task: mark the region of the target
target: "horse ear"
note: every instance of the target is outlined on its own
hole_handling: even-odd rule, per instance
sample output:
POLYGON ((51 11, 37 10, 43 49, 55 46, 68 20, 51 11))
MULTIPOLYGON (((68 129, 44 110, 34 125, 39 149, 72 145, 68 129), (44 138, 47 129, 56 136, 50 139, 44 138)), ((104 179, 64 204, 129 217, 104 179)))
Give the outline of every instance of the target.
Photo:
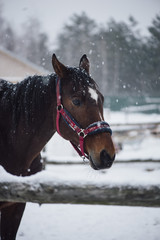
POLYGON ((84 54, 80 60, 79 67, 79 68, 84 69, 89 75, 89 70, 90 64, 86 54, 84 54))
POLYGON ((67 67, 65 66, 60 62, 59 61, 54 53, 52 56, 52 65, 54 69, 56 74, 61 78, 64 78, 67 73, 67 67))

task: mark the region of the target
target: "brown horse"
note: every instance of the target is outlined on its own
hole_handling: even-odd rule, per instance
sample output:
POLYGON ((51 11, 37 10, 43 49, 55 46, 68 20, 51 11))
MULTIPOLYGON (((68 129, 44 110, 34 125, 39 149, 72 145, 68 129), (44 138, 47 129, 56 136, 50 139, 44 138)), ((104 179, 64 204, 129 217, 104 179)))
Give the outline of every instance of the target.
MULTIPOLYGON (((20 83, 12 84, 4 80, 0 80, 0 164, 10 173, 19 176, 27 176, 36 173, 42 169, 42 164, 40 152, 45 145, 57 130, 64 138, 70 141, 80 155, 88 158, 91 166, 96 170, 111 167, 115 157, 115 151, 111 136, 111 130, 108 124, 104 122, 103 113, 103 97, 94 81, 89 74, 89 62, 85 54, 80 61, 79 68, 73 68, 67 67, 58 61, 54 54, 52 60, 53 67, 56 73, 46 76, 37 76, 29 77, 20 83)), ((6 240, 14 240, 25 208, 25 203, 18 203, 0 202, 1 218, 1 239, 6 240)))

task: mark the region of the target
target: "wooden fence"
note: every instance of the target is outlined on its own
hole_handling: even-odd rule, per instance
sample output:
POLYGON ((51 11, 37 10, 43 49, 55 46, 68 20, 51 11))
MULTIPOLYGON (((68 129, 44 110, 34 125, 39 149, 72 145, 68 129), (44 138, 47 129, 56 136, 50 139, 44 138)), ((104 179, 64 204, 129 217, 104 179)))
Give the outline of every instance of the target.
POLYGON ((111 127, 112 128, 115 139, 119 141, 119 142, 123 142, 125 140, 129 140, 138 138, 138 136, 144 136, 149 134, 155 137, 160 137, 160 122, 150 122, 148 123, 136 123, 118 124, 112 124, 111 127))
POLYGON ((150 186, 146 187, 142 186, 131 186, 127 185, 123 186, 111 186, 106 184, 105 186, 98 186, 85 184, 81 185, 81 184, 66 183, 62 182, 56 183, 42 183, 22 182, 13 181, 11 182, 0 182, 0 201, 17 202, 21 202, 46 203, 60 203, 93 204, 116 205, 141 206, 145 206, 160 207, 160 186, 150 186))

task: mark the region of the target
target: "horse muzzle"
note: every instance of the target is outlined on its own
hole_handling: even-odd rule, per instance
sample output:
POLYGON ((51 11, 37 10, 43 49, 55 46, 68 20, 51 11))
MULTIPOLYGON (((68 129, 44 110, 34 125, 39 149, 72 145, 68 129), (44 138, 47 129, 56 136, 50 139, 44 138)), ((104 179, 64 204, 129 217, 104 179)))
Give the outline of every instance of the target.
POLYGON ((112 157, 109 155, 105 149, 104 149, 100 152, 99 157, 93 153, 89 154, 89 159, 91 167, 95 170, 106 169, 110 168, 112 165, 115 159, 115 155, 112 157))
POLYGON ((86 137, 85 148, 89 157, 90 164, 93 169, 98 170, 103 169, 107 169, 111 167, 115 159, 115 149, 113 141, 110 133, 103 132, 98 134, 91 136, 86 137))

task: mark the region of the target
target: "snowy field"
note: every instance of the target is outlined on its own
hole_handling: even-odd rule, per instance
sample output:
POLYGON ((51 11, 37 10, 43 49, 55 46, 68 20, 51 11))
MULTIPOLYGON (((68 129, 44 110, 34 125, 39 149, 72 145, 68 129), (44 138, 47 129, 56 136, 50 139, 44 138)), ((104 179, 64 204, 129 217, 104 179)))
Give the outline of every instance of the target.
MULTIPOLYGON (((29 203, 27 207, 18 232, 17 240, 30 240, 28 239, 40 240, 44 239, 49 240, 70 240, 75 239, 82 240, 86 240, 90 239, 95 240, 147 240, 160 240, 160 208, 142 207, 109 206, 89 205, 53 204, 45 204, 41 206, 29 203)), ((149 135, 146 129, 146 133, 130 142, 124 142, 123 150, 117 155, 116 159, 117 163, 113 164, 112 169, 100 171, 95 171, 91 169, 88 163, 73 165, 48 165, 44 171, 33 176, 26 178, 26 181, 33 181, 33 184, 39 182, 49 182, 64 181, 70 183, 84 184, 89 183, 95 184, 100 186, 105 184, 111 185, 135 185, 147 187, 151 185, 160 186, 160 162, 152 163, 153 162, 143 163, 125 163, 125 160, 136 159, 147 159, 160 160, 160 138, 149 135), (118 163, 119 160, 124 160, 124 163, 118 163)), ((47 145, 47 157, 49 160, 64 161, 72 160, 74 162, 82 162, 75 151, 68 142, 64 140, 56 134, 47 145)), ((160 122, 160 115, 129 114, 125 113, 111 113, 105 110, 105 118, 111 125, 117 123, 132 123, 155 122, 160 122)), ((0 181, 4 180, 12 181, 17 179, 4 171, 4 169, 0 167, 0 181)), ((20 176, 17 181, 24 181, 20 176)))
POLYGON ((28 204, 20 228, 19 228, 17 240, 53 240, 101 240, 160 240, 160 208, 129 207, 110 206, 84 205, 56 204, 39 206, 38 204, 28 204))

